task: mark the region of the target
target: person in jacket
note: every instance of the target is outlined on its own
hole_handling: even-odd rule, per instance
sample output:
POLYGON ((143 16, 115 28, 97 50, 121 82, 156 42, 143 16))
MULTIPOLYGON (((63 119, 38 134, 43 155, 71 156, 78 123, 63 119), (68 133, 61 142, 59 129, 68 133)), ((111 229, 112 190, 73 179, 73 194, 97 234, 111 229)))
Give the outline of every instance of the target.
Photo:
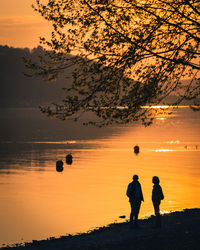
POLYGON ((140 210, 141 202, 144 201, 143 196, 142 189, 140 184, 138 180, 139 179, 138 175, 134 175, 133 177, 133 181, 128 185, 126 195, 129 197, 130 207, 131 205, 130 221, 131 228, 138 228, 138 215, 140 210))
POLYGON ((156 219, 155 223, 156 225, 154 226, 158 227, 161 227, 161 223, 160 206, 161 200, 165 199, 164 198, 163 192, 161 186, 159 185, 160 181, 158 177, 156 176, 155 175, 152 179, 152 183, 155 185, 153 185, 152 196, 152 200, 154 208, 156 219))

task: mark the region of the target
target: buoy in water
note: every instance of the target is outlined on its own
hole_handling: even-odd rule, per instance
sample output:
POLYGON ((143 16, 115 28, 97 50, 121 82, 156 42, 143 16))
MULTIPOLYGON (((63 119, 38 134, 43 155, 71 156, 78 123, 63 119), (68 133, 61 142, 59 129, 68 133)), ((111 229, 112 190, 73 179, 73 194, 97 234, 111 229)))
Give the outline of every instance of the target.
POLYGON ((140 153, 139 152, 140 149, 138 145, 134 146, 134 152, 136 155, 140 153))
POLYGON ((63 170, 63 162, 64 161, 60 160, 56 162, 56 171, 58 172, 62 172, 63 170))
POLYGON ((73 158, 71 154, 68 154, 66 157, 66 163, 69 165, 71 165, 73 161, 73 158))

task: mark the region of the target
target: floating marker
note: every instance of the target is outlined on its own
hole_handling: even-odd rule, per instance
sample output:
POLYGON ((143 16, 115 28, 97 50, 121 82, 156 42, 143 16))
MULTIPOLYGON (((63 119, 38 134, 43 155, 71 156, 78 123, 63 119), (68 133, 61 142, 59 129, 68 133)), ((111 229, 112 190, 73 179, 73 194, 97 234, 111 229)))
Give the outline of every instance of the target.
POLYGON ((66 163, 69 165, 71 165, 73 161, 73 158, 71 154, 68 154, 66 157, 66 163))
POLYGON ((138 145, 137 144, 134 148, 134 152, 136 155, 140 153, 139 152, 140 149, 138 145))
POLYGON ((63 162, 64 161, 60 160, 56 162, 56 171, 58 172, 62 172, 63 170, 63 162))

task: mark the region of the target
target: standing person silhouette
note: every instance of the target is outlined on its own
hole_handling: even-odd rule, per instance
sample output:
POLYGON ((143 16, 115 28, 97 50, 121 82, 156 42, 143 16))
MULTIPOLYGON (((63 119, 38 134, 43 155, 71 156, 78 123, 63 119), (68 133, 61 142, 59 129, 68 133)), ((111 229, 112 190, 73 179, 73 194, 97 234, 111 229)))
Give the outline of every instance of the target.
POLYGON ((152 183, 154 184, 152 192, 152 200, 154 208, 156 219, 155 223, 155 227, 161 227, 161 222, 160 207, 159 207, 161 202, 164 198, 163 192, 161 186, 159 185, 160 181, 158 177, 156 176, 155 175, 152 179, 152 183))
POLYGON ((134 175, 133 177, 133 181, 130 183, 129 183, 126 194, 129 197, 130 207, 131 205, 130 221, 131 228, 138 228, 138 216, 141 204, 141 201, 144 201, 141 186, 138 180, 139 179, 138 175, 134 175))

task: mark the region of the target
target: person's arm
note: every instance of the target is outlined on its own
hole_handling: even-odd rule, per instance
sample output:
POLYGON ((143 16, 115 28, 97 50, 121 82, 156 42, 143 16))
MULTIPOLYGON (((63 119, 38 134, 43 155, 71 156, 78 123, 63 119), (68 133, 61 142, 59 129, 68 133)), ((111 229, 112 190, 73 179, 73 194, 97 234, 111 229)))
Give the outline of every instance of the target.
POLYGON ((130 199, 131 193, 131 183, 130 183, 127 188, 126 194, 130 199))
POLYGON ((141 200, 144 201, 143 193, 142 190, 141 185, 140 183, 141 196, 141 200))
POLYGON ((160 185, 160 197, 162 201, 164 199, 164 195, 161 187, 160 185))

